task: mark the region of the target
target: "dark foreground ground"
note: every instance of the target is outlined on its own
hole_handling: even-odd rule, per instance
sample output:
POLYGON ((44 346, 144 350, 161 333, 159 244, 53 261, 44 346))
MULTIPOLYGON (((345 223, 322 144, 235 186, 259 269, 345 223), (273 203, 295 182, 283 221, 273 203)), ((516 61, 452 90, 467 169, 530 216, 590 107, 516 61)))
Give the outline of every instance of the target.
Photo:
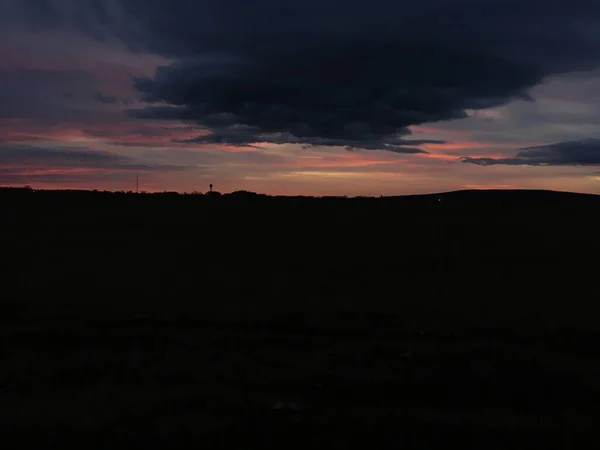
POLYGON ((600 445, 600 319, 599 315, 600 197, 532 191, 461 192, 435 196, 371 199, 326 199, 180 196, 0 190, 0 228, 2 272, 0 311, 0 435, 2 448, 69 449, 285 449, 583 449, 600 445))

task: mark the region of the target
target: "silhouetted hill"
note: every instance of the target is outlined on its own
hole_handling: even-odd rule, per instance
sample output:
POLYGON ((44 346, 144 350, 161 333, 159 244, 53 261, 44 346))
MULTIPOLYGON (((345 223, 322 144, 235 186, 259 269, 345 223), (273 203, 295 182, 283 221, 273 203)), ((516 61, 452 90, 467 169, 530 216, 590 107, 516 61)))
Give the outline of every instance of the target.
POLYGON ((169 448, 188 449, 190 442, 209 442, 219 448, 240 448, 250 442, 264 448, 388 448, 401 441, 404 448, 581 448, 598 446, 600 331, 596 254, 600 254, 600 196, 545 191, 462 191, 415 196, 371 198, 271 197, 242 192, 220 196, 0 189, 2 286, 0 301, 0 434, 23 448, 73 448, 75 439, 85 443, 75 448, 163 448, 164 436, 169 436, 169 448))
POLYGON ((406 199, 415 200, 448 200, 464 202, 534 202, 570 202, 575 201, 579 202, 583 201, 588 202, 600 202, 600 195, 545 190, 509 189, 474 190, 462 190, 429 194, 386 197, 398 200, 406 199))
POLYGON ((40 198, 69 201, 78 201, 83 198, 93 199, 114 198, 122 198, 128 196, 145 199, 150 198, 169 198, 178 197, 183 200, 198 200, 204 197, 215 196, 224 201, 231 198, 244 199, 250 201, 268 199, 283 201, 305 200, 330 202, 358 202, 373 201, 388 202, 392 201, 403 202, 451 200, 461 202, 565 202, 600 202, 600 195, 546 190, 520 189, 508 189, 462 190, 436 193, 394 196, 368 197, 328 196, 323 197, 305 196, 274 196, 241 190, 223 194, 216 191, 190 194, 173 192, 162 192, 137 194, 133 192, 94 191, 84 190, 38 190, 19 188, 0 188, 0 195, 7 201, 24 196, 35 196, 40 198))

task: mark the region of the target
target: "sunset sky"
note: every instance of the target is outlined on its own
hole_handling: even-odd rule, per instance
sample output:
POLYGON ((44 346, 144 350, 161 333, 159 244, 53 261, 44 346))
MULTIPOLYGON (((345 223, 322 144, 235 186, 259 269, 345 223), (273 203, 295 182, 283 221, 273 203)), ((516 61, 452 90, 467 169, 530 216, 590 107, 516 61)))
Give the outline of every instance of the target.
POLYGON ((149 191, 206 191, 210 182, 220 191, 247 190, 272 194, 336 195, 388 195, 436 192, 472 188, 528 188, 600 193, 600 2, 596 0, 423 0, 412 2, 385 0, 194 0, 1 0, 0 5, 0 186, 132 190, 139 175, 141 189, 149 191))

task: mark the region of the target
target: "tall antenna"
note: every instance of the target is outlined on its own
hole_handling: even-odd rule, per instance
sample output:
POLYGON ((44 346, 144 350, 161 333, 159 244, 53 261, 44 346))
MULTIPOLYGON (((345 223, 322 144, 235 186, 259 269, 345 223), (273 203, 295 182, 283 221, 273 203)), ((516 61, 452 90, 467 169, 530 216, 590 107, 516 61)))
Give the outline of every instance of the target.
POLYGON ((137 175, 136 178, 136 193, 139 193, 139 175, 137 175))

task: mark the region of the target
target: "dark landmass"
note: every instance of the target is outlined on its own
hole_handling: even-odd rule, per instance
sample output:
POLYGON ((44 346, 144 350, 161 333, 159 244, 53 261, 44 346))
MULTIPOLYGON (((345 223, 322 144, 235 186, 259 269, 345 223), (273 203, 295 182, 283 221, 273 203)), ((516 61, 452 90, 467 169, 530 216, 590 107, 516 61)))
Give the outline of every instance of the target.
POLYGON ((268 197, 246 192, 220 195, 148 194, 0 189, 0 234, 2 253, 2 298, 0 302, 0 434, 16 448, 61 449, 321 448, 476 449, 578 449, 598 445, 597 423, 600 416, 600 338, 598 264, 600 249, 600 196, 542 191, 463 191, 432 195, 373 198, 268 197))

